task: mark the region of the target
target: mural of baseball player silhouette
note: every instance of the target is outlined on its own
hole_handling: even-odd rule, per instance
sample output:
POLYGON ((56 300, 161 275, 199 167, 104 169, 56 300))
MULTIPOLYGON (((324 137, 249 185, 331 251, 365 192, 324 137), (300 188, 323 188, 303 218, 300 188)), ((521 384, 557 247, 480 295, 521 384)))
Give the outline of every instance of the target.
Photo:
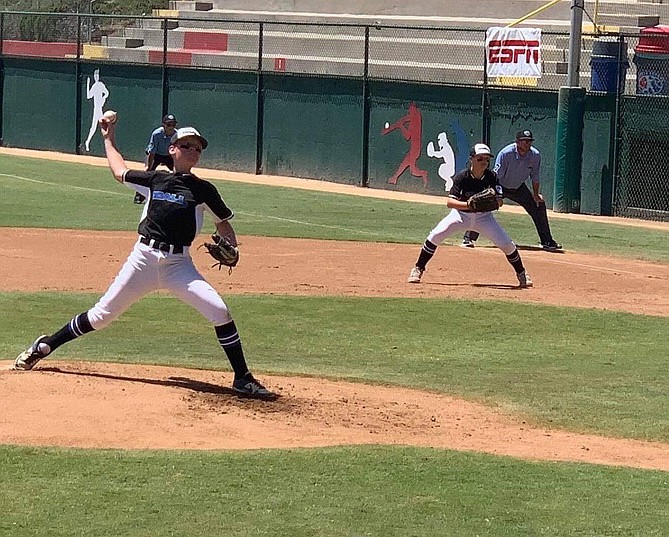
POLYGON ((94 83, 91 85, 90 77, 87 77, 87 92, 86 96, 87 100, 93 100, 93 111, 92 122, 85 145, 86 152, 90 152, 90 143, 97 130, 99 125, 99 121, 102 117, 104 112, 103 109, 105 103, 109 95, 109 91, 105 85, 100 79, 99 69, 94 70, 94 83))
POLYGON ((397 129, 401 131, 403 136, 409 143, 409 150, 397 169, 394 175, 387 181, 391 184, 396 184, 398 179, 408 167, 412 176, 421 178, 425 187, 428 185, 428 172, 419 168, 417 162, 422 150, 422 119, 421 112, 415 102, 411 102, 409 105, 408 113, 392 125, 387 122, 381 132, 382 135, 386 135, 397 129))
POLYGON ((449 192, 453 184, 452 178, 455 173, 456 167, 455 153, 448 141, 447 133, 441 132, 438 136, 439 151, 435 150, 433 142, 431 140, 427 145, 426 149, 428 157, 435 158, 439 158, 443 159, 443 163, 439 166, 438 173, 441 178, 445 181, 445 190, 449 192))

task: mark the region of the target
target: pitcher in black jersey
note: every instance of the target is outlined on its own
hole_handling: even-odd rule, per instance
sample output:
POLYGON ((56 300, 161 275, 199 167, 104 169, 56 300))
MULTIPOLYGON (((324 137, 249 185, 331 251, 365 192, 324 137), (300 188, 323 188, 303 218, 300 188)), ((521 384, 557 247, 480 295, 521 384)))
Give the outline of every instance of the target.
POLYGON ((174 171, 130 171, 116 146, 114 136, 116 125, 101 119, 100 126, 109 166, 116 180, 135 189, 139 186, 149 195, 138 227, 139 237, 126 262, 110 287, 94 307, 78 315, 54 334, 41 336, 15 360, 14 369, 27 371, 60 346, 89 332, 105 327, 146 294, 157 289, 167 289, 184 302, 194 307, 213 324, 217 338, 228 358, 234 372, 233 389, 244 396, 271 400, 277 397, 253 377, 247 366, 239 334, 227 306, 218 293, 204 278, 194 265, 189 250, 202 225, 205 209, 212 216, 218 234, 237 246, 236 234, 229 221, 233 216, 233 211, 226 205, 214 185, 193 175, 190 170, 198 163, 202 150, 206 149, 208 142, 196 129, 188 126, 175 131, 168 150, 174 161, 174 171))

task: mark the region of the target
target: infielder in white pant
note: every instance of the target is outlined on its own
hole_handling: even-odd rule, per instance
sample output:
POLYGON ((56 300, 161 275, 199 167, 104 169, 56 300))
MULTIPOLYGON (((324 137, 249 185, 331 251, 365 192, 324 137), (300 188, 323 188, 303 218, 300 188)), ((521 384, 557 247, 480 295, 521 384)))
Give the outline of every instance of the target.
POLYGON ((484 144, 477 144, 470 150, 470 163, 468 168, 457 173, 453 178, 453 184, 447 199, 447 206, 452 210, 429 234, 422 247, 416 265, 412 268, 407 281, 411 283, 420 283, 427 264, 434 255, 438 246, 448 236, 468 230, 475 230, 488 238, 505 253, 507 259, 514 269, 521 287, 532 287, 532 282, 524 267, 519 253, 515 245, 506 232, 494 218, 493 212, 470 212, 467 202, 471 196, 490 187, 495 188, 499 196, 498 207, 502 206, 502 190, 497 181, 496 174, 488 168, 492 154, 488 146, 484 144))
POLYGON ((108 290, 93 308, 76 316, 56 333, 39 337, 29 348, 17 357, 14 368, 18 370, 29 370, 60 346, 82 335, 105 327, 146 294, 157 289, 167 289, 183 301, 196 309, 214 325, 217 338, 227 356, 234 371, 233 389, 242 395, 273 400, 276 396, 255 379, 247 367, 239 334, 227 306, 214 288, 207 282, 194 265, 188 249, 202 227, 204 210, 212 214, 218 234, 237 246, 236 235, 229 221, 233 216, 232 210, 227 207, 214 185, 193 175, 190 170, 198 163, 202 151, 208 144, 195 128, 189 127, 178 129, 172 137, 169 152, 174 161, 174 172, 129 170, 115 144, 114 135, 116 124, 102 118, 100 125, 109 166, 116 180, 143 194, 148 199, 138 228, 139 238, 121 270, 108 290))

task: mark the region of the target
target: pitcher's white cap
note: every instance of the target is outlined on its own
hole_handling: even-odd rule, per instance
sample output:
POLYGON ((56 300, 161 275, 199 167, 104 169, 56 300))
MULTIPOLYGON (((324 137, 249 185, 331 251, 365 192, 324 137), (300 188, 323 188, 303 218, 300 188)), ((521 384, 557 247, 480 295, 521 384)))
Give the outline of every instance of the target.
POLYGON ((193 137, 197 138, 200 142, 203 149, 207 148, 208 144, 207 140, 193 127, 184 127, 176 130, 171 139, 171 144, 176 144, 176 142, 183 139, 187 137, 193 137))
POLYGON ((471 157, 479 155, 486 155, 492 157, 494 157, 490 149, 487 145, 482 143, 479 143, 474 145, 471 149, 470 154, 471 157))

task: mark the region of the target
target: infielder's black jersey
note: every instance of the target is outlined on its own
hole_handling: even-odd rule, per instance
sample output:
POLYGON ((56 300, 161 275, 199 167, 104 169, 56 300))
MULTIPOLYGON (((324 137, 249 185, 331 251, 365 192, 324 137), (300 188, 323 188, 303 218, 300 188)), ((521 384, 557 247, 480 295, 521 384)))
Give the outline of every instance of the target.
POLYGON ((457 173, 453 178, 453 185, 449 192, 449 197, 465 202, 474 194, 481 192, 490 187, 495 188, 497 193, 502 196, 502 188, 498 185, 497 175, 492 170, 486 169, 482 178, 478 179, 472 176, 470 169, 466 169, 457 173))
POLYGON ((123 181, 151 188, 145 211, 145 217, 139 222, 138 231, 140 235, 173 245, 190 246, 201 228, 204 209, 208 209, 214 216, 215 222, 229 220, 235 214, 227 206, 214 185, 191 174, 156 171, 145 171, 127 170, 123 177, 123 181))

